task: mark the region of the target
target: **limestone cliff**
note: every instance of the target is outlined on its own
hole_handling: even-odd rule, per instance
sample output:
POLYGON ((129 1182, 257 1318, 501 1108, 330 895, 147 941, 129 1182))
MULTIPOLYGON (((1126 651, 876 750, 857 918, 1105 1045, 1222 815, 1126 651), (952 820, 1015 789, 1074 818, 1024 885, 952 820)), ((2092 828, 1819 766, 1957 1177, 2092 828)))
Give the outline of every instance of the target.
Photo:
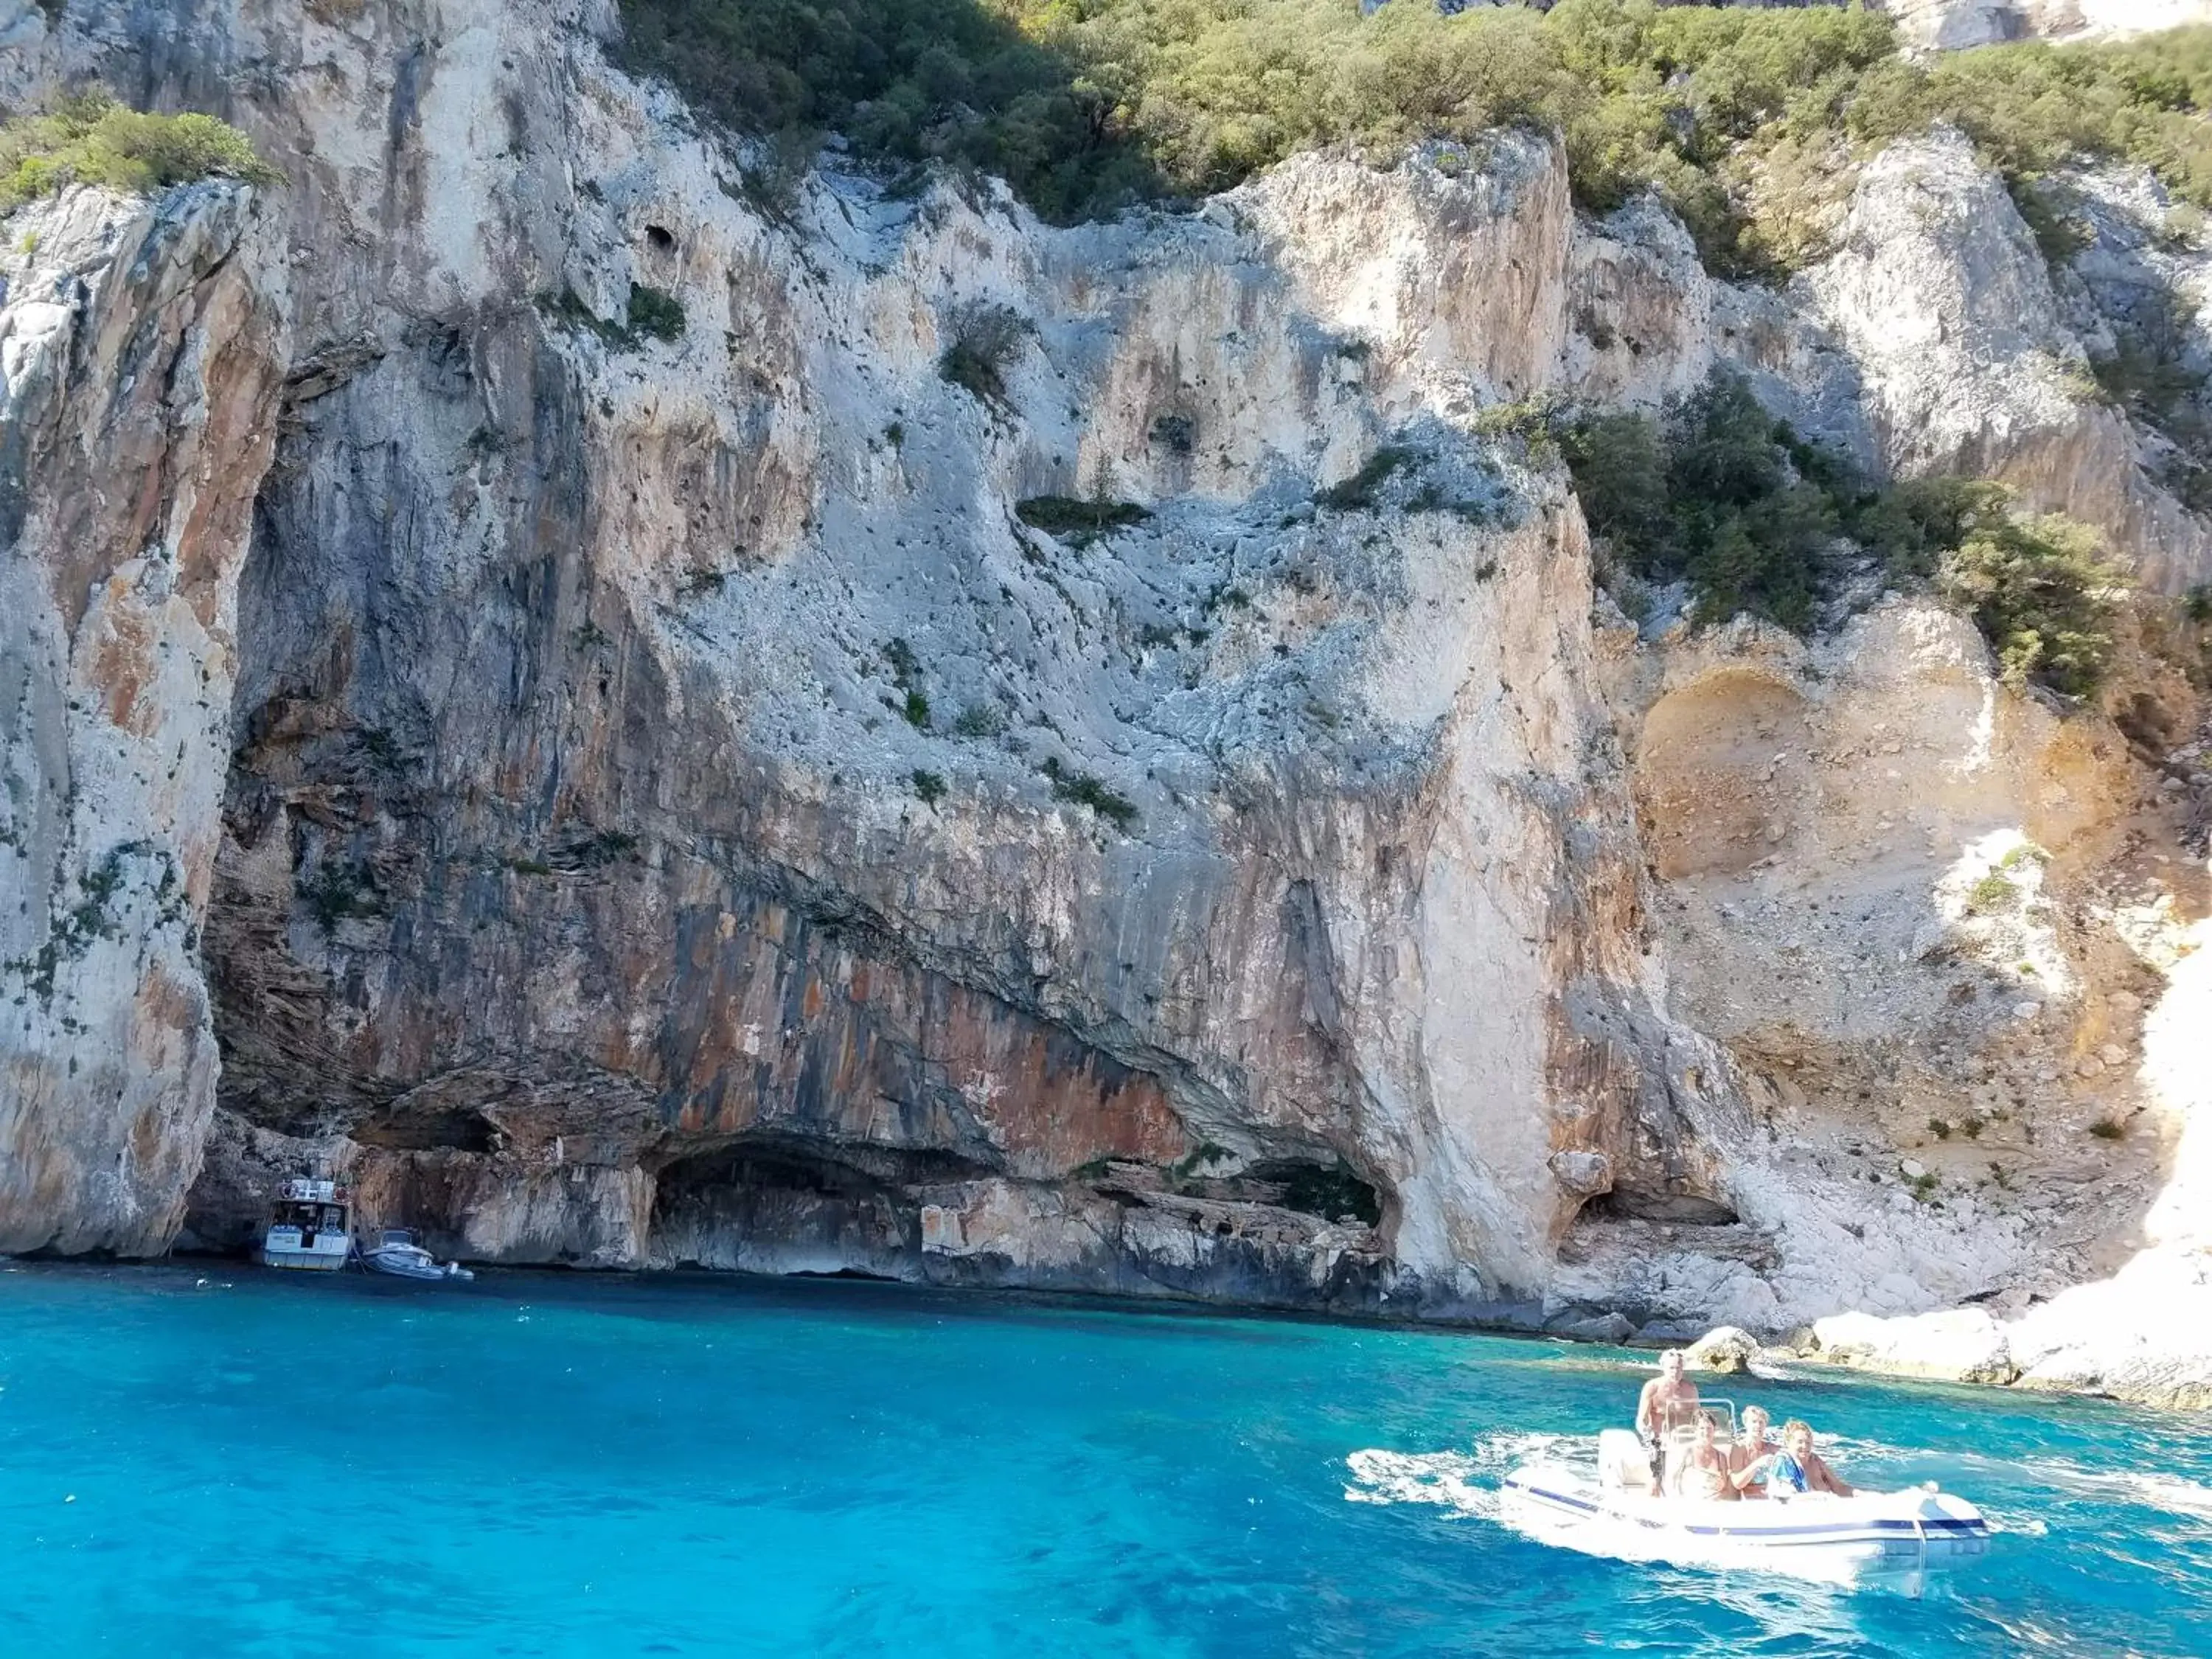
POLYGON ((1892 12, 1906 37, 1922 46, 1955 49, 2028 39, 2063 40, 2122 37, 2206 21, 2212 13, 2202 0, 1890 0, 1880 9, 1892 12))
POLYGON ((213 1107, 217 1056, 198 948, 215 866, 237 654, 237 597, 251 513, 273 442, 282 264, 257 256, 249 203, 237 188, 208 185, 139 205, 81 191, 13 220, 0 322, 0 704, 7 786, 0 801, 0 972, 7 1029, 0 1060, 0 1248, 160 1252, 177 1231, 213 1107))
POLYGON ((1772 1331, 1828 1313, 2045 1295, 2118 1265, 2175 1164, 2187 1092, 2136 1069, 2194 907, 2195 692, 2145 635, 2109 710, 2064 714, 2000 685, 1972 629, 1923 601, 1876 594, 1815 640, 1625 618, 1600 592, 1564 472, 1497 410, 1531 397, 1650 405, 1732 366, 1796 424, 1888 470, 1988 470, 2106 528, 2154 588, 2207 574, 2205 528, 2171 489, 2160 436, 2070 391, 2119 292, 2094 261, 2054 280, 2002 189, 1940 133, 1868 171, 1835 258, 1782 293, 1714 282, 1657 206, 1580 221, 1551 145, 1501 134, 1475 157, 1301 158, 1192 212, 1059 230, 951 178, 906 196, 831 163, 788 187, 605 60, 608 11, 548 0, 129 7, 81 3, 3 50, 18 92, 94 69, 147 100, 216 109, 252 132, 284 188, 201 187, 140 205, 73 191, 10 271, 5 356, 12 684, 10 998, 0 1208, 9 1247, 140 1252, 245 1242, 273 1180, 313 1158, 352 1177, 374 1215, 477 1261, 835 1271, 1506 1318, 1606 1334, 1723 1316, 1772 1331))

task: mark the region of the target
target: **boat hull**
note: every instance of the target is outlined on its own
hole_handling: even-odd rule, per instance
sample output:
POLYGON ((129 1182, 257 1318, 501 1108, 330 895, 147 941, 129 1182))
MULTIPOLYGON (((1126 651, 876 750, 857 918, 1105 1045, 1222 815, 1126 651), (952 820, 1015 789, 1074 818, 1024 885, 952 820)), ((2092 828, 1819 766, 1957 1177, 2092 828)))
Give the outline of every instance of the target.
POLYGON ((346 1256, 343 1252, 331 1252, 309 1249, 289 1249, 264 1246, 260 1255, 264 1266, 289 1271, 337 1272, 345 1265, 346 1256))
POLYGON ((1991 1529, 1975 1506, 1951 1495, 1922 1491, 1859 1494, 1849 1499, 1822 1496, 1735 1502, 1651 1498, 1638 1492, 1602 1488, 1575 1470, 1539 1466, 1516 1470, 1503 1483, 1508 1499, 1554 1522, 1636 1540, 1657 1553, 1704 1555, 1810 1555, 1851 1560, 1952 1559, 1978 1554, 1987 1548, 1991 1529))

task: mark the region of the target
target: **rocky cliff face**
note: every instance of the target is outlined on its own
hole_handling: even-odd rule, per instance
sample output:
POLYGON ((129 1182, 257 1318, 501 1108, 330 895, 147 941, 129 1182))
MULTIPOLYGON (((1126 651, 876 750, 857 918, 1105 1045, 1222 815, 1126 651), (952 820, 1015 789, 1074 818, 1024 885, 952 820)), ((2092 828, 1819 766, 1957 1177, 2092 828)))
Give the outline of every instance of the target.
POLYGON ((1907 39, 1926 47, 1956 49, 2029 39, 2066 40, 2122 37, 2207 21, 2212 14, 2202 0, 1892 0, 1881 9, 1892 12, 1907 39))
POLYGON ((46 374, 19 372, 35 279, 9 277, 7 453, 76 458, 14 471, 27 507, 5 568, 27 595, 10 760, 40 806, 9 972, 27 1022, 0 1053, 38 1083, 0 1121, 12 1246, 137 1252, 248 1239, 271 1181, 313 1158, 355 1179, 368 1212, 479 1261, 838 1271, 1522 1319, 1598 1332, 1723 1316, 1771 1329, 1828 1312, 2045 1292, 2115 1264, 2168 1172, 2187 1101, 2135 1066, 2186 915, 2194 692, 2145 645, 2118 713, 2063 717, 1998 685, 1970 628, 1893 598, 1816 643, 1626 619, 1593 587, 1583 527, 1557 465, 1494 411, 1533 395, 1650 404, 1731 365, 1799 426, 1900 471, 1976 465, 2105 526, 2157 586, 2205 574, 2204 528, 2161 483, 2156 437, 2066 391, 2117 289, 2045 270, 2004 192, 1940 135, 1869 171, 1838 258, 1784 295, 1716 283, 1656 207, 1578 222, 1549 146, 1500 136, 1469 167, 1304 158, 1190 215, 1055 231, 995 195, 939 182, 908 198, 832 169, 786 190, 605 62, 597 9, 386 0, 292 10, 246 1, 172 11, 82 4, 13 51, 18 89, 94 65, 140 95, 216 108, 252 131, 289 187, 194 190, 143 206, 73 192, 45 213, 114 252, 85 270, 46 374), (2000 915, 1969 898, 2000 867, 2019 902, 2000 915))
POLYGON ((80 191, 13 220, 0 322, 0 534, 11 546, 0 568, 0 694, 6 769, 0 820, 0 998, 7 1009, 0 1071, 0 1248, 159 1252, 176 1232, 213 1108, 217 1055, 198 947, 214 870, 237 657, 237 598, 252 503, 273 444, 282 264, 260 258, 243 191, 210 185, 142 206, 80 191))

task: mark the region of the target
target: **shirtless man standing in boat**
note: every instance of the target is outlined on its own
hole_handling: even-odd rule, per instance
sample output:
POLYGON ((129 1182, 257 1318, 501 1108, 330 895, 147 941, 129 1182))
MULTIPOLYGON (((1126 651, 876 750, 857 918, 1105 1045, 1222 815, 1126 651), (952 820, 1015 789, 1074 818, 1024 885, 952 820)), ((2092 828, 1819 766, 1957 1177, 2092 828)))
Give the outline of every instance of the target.
POLYGON ((1662 1496, 1665 1466, 1667 1431, 1690 1422, 1699 1401, 1697 1387, 1685 1376, 1685 1355, 1680 1349, 1665 1351, 1660 1357, 1660 1376, 1643 1385, 1634 1425, 1650 1455, 1651 1474, 1650 1496, 1662 1496))

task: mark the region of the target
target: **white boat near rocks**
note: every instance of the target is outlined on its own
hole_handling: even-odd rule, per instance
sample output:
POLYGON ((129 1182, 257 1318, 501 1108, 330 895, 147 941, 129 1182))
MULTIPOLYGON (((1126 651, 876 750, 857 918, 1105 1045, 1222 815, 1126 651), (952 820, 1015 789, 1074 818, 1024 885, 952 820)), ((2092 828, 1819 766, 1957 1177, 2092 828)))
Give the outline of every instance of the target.
POLYGON ((382 1229, 377 1243, 360 1251, 362 1265, 372 1272, 410 1279, 428 1281, 469 1281, 474 1273, 454 1261, 441 1264, 421 1245, 415 1232, 403 1229, 382 1229))
POLYGON ((1595 1551, 1714 1565, 1759 1565, 1820 1574, 1863 1565, 1930 1565, 1980 1554, 1987 1548, 1992 1528, 1975 1504, 1930 1486, 1889 1492, 1859 1491, 1850 1496, 1781 1493, 1750 1502, 1651 1495, 1650 1462, 1642 1442, 1630 1431, 1616 1429, 1600 1433, 1596 1471, 1562 1460, 1534 1461, 1513 1470, 1503 1480, 1502 1494, 1509 1508, 1537 1522, 1550 1541, 1595 1551))
POLYGON ((286 1182, 273 1206, 262 1249, 264 1265, 282 1269, 333 1272, 343 1267, 352 1251, 350 1197, 344 1187, 331 1180, 303 1178, 286 1182))

